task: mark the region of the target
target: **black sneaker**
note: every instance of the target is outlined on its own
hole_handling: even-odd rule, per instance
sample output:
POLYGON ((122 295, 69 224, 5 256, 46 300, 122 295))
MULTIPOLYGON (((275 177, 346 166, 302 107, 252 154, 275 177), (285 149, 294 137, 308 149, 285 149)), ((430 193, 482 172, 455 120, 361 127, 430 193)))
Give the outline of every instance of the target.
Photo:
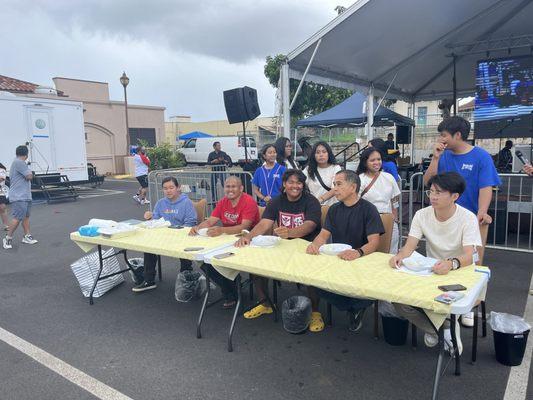
POLYGON ((154 283, 156 282, 151 282, 143 281, 142 283, 138 285, 133 287, 132 290, 134 292, 141 292, 154 289, 158 286, 154 283))
POLYGON ((362 309, 356 312, 352 311, 348 311, 349 325, 349 330, 353 332, 357 332, 361 329, 363 324, 363 320, 366 309, 362 309))

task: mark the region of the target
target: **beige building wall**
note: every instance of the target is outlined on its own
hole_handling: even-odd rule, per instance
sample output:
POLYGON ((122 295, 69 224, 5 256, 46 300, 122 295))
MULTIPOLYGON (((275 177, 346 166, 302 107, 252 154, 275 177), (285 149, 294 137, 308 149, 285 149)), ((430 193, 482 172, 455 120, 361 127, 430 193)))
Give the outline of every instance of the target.
MULTIPOLYGON (((170 121, 165 123, 165 131, 166 141, 172 144, 176 144, 176 136, 195 131, 199 131, 216 136, 235 136, 242 133, 242 123, 229 124, 227 120, 218 120, 202 122, 191 122, 190 117, 179 116, 181 117, 170 117, 170 121), (189 121, 185 120, 189 118, 189 121)), ((275 117, 260 117, 246 123, 246 132, 257 132, 259 126, 275 131, 276 121, 275 117)))
MULTIPOLYGON (((70 99, 83 102, 86 133, 87 158, 89 162, 94 164, 100 174, 116 174, 125 172, 124 159, 126 155, 126 131, 125 108, 124 102, 110 100, 108 83, 56 77, 53 79, 56 89, 64 92, 70 99)), ((161 143, 165 141, 164 107, 145 106, 128 104, 129 128, 155 128, 156 143, 161 143)))

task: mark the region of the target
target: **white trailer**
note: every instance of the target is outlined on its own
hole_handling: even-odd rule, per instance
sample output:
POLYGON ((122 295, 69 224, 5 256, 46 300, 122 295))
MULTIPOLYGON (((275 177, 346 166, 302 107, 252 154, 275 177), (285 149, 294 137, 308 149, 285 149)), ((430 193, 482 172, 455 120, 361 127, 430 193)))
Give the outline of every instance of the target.
POLYGON ((7 92, 0 92, 0 161, 9 169, 12 161, 15 157, 15 148, 20 145, 28 145, 29 152, 30 169, 37 174, 55 174, 66 175, 70 181, 80 182, 88 182, 88 175, 83 114, 83 106, 81 102, 60 99, 17 96, 7 92))

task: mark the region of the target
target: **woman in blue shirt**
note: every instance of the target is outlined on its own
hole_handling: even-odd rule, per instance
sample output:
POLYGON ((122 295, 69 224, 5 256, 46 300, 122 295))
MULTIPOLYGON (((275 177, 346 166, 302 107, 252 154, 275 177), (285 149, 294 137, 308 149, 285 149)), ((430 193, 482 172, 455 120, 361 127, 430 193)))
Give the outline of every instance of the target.
POLYGON ((261 150, 261 155, 265 163, 260 168, 256 170, 252 181, 253 185, 253 191, 259 200, 259 205, 264 206, 274 197, 279 195, 281 192, 282 182, 281 178, 286 169, 285 167, 277 163, 276 160, 277 154, 275 146, 272 144, 266 144, 261 150))

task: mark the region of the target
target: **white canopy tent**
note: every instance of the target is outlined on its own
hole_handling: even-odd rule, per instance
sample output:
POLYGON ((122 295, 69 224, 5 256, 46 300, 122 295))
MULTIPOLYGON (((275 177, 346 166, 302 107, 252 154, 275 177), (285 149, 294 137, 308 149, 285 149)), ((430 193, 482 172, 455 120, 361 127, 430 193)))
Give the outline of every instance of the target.
MULTIPOLYGON (((477 60, 529 54, 533 51, 533 0, 367 0, 358 0, 354 4, 290 53, 281 71, 281 83, 284 135, 289 136, 290 126, 289 78, 315 82, 365 92, 370 100, 376 95, 399 99, 412 103, 423 100, 432 100, 462 96, 472 96, 475 91, 475 75, 477 60), (454 69, 456 78, 456 91, 453 83, 454 69)), ((372 138, 373 101, 367 101, 368 133, 372 138)))

